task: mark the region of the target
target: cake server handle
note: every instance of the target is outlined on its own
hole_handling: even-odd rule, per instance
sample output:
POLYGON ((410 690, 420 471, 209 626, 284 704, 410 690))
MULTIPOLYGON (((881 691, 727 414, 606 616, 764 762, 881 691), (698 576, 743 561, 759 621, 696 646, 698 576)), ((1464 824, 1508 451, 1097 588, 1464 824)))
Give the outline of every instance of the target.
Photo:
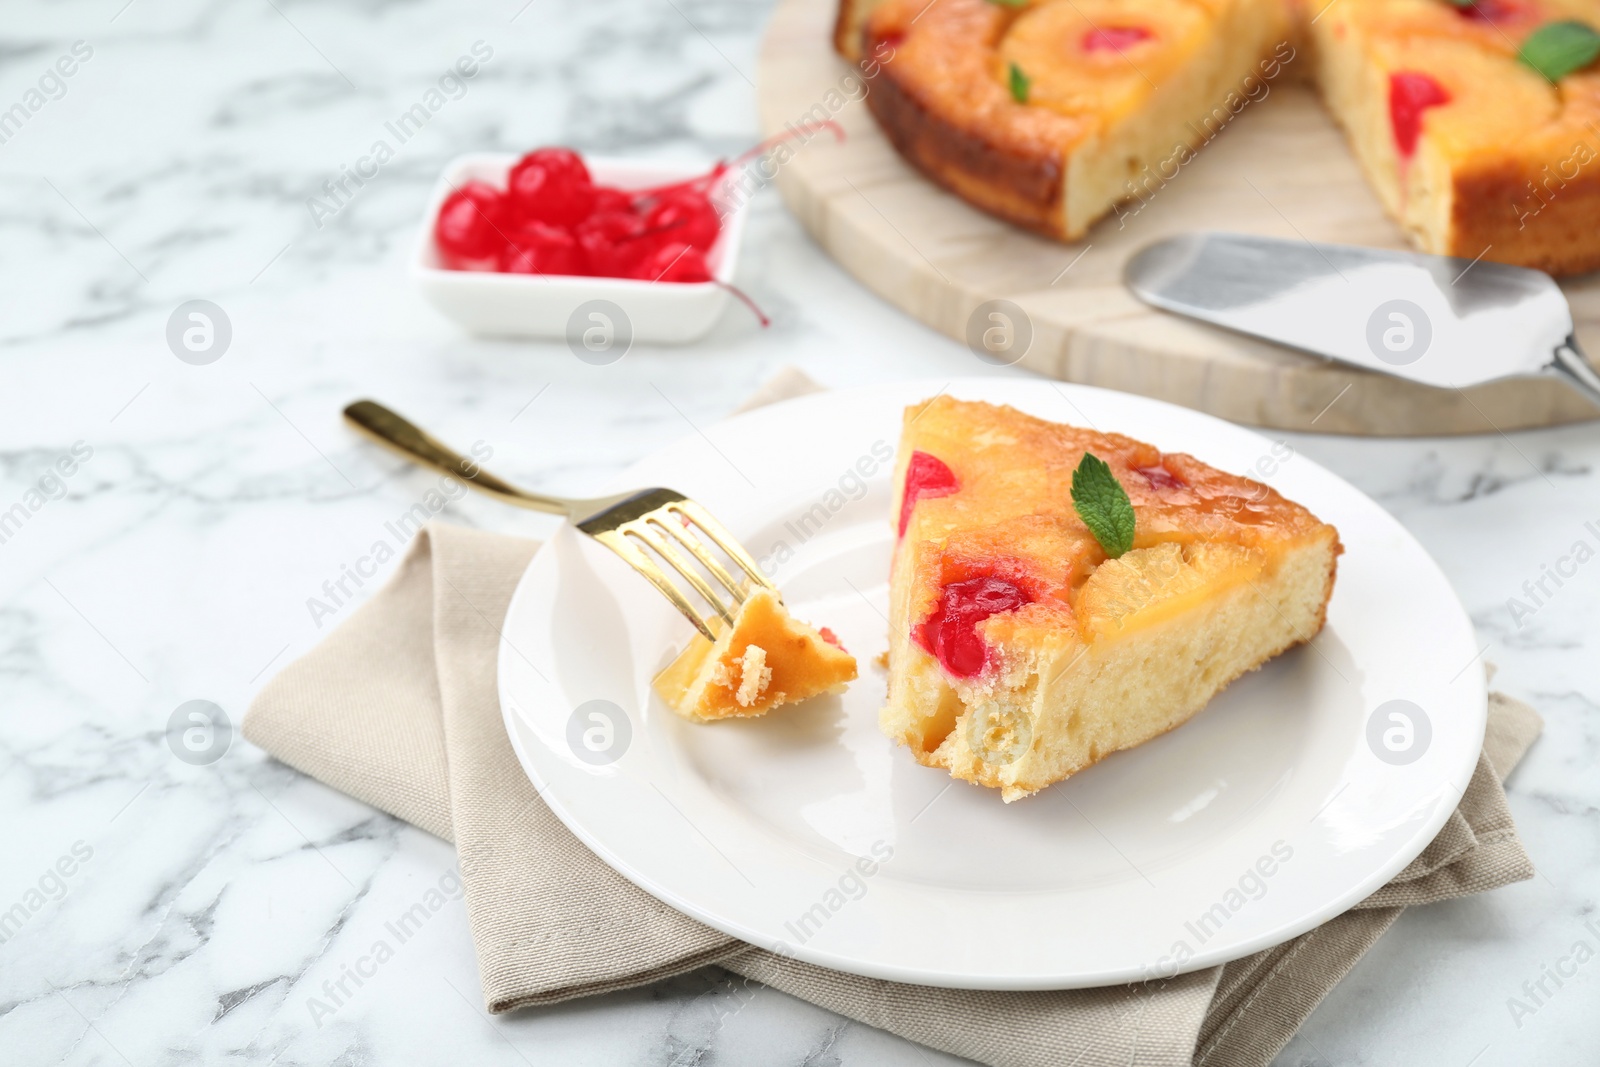
POLYGON ((1593 403, 1600 407, 1600 377, 1579 347, 1574 336, 1569 336, 1566 341, 1556 347, 1548 371, 1587 397, 1593 403))

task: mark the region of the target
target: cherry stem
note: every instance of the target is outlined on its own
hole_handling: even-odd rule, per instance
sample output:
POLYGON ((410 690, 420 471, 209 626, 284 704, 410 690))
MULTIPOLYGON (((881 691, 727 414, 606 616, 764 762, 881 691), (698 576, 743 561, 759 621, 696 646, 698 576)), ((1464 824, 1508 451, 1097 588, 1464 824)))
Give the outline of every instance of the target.
POLYGON ((846 136, 844 130, 836 121, 829 119, 789 128, 784 132, 769 138, 736 157, 731 163, 730 167, 740 167, 761 156, 781 144, 800 136, 806 136, 826 129, 835 135, 836 143, 844 141, 846 136))
POLYGON ((782 133, 769 138, 742 153, 731 161, 720 161, 706 174, 682 181, 636 191, 632 195, 637 199, 659 199, 682 190, 688 190, 704 195, 714 182, 729 170, 743 167, 779 145, 795 138, 810 135, 822 130, 833 132, 837 141, 842 142, 846 136, 842 126, 830 119, 791 127, 782 133))
POLYGON ((710 172, 690 179, 635 191, 633 194, 636 202, 643 200, 658 200, 680 191, 688 190, 704 194, 705 189, 728 169, 728 163, 719 161, 710 172))
POLYGON ((736 286, 713 278, 713 283, 725 289, 746 305, 757 318, 760 324, 764 328, 770 327, 771 321, 750 296, 736 286))

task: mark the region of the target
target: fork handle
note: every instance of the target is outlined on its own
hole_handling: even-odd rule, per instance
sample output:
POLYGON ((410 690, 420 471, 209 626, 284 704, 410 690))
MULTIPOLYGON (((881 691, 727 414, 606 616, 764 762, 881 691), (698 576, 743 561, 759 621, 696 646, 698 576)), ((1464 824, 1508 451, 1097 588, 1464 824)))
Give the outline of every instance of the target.
POLYGON ((563 515, 570 514, 569 502, 563 499, 530 492, 503 480, 484 469, 475 461, 460 454, 395 412, 372 400, 359 400, 347 406, 343 412, 345 419, 357 430, 390 450, 415 463, 461 479, 467 485, 506 503, 525 508, 563 515))

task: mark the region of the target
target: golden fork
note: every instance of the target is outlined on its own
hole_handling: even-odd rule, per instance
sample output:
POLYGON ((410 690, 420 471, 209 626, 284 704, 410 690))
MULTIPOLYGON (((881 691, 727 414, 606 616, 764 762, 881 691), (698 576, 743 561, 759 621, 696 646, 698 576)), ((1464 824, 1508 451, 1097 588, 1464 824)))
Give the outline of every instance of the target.
POLYGON ((695 604, 644 549, 648 548, 675 572, 710 606, 714 617, 730 625, 754 586, 776 589, 737 540, 701 506, 676 491, 664 488, 647 488, 596 499, 567 499, 528 491, 508 483, 447 446, 396 413, 372 400, 360 400, 344 408, 345 419, 358 431, 413 462, 461 479, 469 486, 511 505, 565 516, 574 526, 612 550, 661 592, 712 642, 717 635, 695 604), (738 581, 692 532, 697 530, 741 570, 748 581, 738 581), (728 592, 726 601, 706 578, 707 573, 728 592), (687 551, 705 572, 696 569, 682 553, 687 551))

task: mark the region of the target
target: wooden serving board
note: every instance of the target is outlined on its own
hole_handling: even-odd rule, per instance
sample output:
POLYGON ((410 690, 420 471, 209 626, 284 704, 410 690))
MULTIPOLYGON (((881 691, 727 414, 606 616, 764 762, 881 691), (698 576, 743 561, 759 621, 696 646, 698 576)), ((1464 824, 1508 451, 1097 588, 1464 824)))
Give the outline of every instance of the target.
MULTIPOLYGON (((1207 228, 1401 249, 1406 242, 1366 185, 1342 135, 1309 87, 1297 80, 1294 59, 1262 99, 1248 104, 1216 139, 1126 217, 1107 216, 1077 245, 1040 238, 971 207, 926 179, 896 154, 863 104, 860 73, 833 52, 830 41, 835 5, 831 0, 780 0, 763 41, 758 94, 762 125, 769 134, 827 116, 839 121, 848 136, 841 144, 825 133, 812 138, 778 169, 777 182, 787 204, 818 242, 859 280, 888 301, 944 334, 966 341, 973 312, 990 299, 1009 300, 1027 312, 1034 336, 1019 365, 1055 378, 1140 393, 1246 423, 1286 429, 1382 435, 1456 434, 1544 426, 1596 417, 1592 406, 1553 379, 1515 380, 1463 391, 1431 388, 1333 363, 1150 309, 1121 284, 1122 266, 1133 252, 1165 236, 1207 228)), ((1600 279, 1590 276, 1565 284, 1586 352, 1600 353, 1600 279)))

